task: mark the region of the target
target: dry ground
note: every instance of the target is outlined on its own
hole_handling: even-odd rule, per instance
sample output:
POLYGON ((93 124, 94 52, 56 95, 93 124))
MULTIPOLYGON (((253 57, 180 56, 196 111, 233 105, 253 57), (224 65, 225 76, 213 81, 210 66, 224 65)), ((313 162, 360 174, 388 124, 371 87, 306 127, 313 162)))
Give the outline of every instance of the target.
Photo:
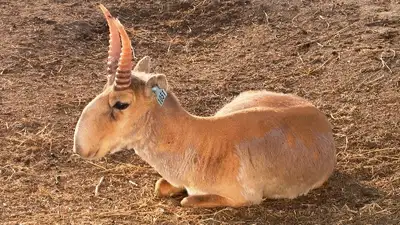
POLYGON ((102 88, 104 83, 108 40, 108 28, 97 5, 98 1, 58 0, 0 0, 1 53, 0 58, 0 221, 4 224, 276 224, 397 224, 400 219, 400 2, 394 0, 302 1, 258 0, 213 1, 201 0, 187 1, 119 0, 103 2, 129 29, 137 56, 152 55, 156 71, 165 73, 182 103, 190 112, 200 115, 210 115, 240 92, 249 89, 266 89, 279 92, 293 93, 311 100, 328 116, 334 128, 338 160, 336 172, 325 186, 295 200, 266 200, 262 205, 235 209, 185 209, 178 206, 179 199, 156 199, 153 194, 153 186, 159 175, 131 151, 121 152, 98 161, 86 161, 71 153, 74 127, 82 109, 102 88), (98 196, 94 196, 94 189, 100 178, 104 177, 98 196))

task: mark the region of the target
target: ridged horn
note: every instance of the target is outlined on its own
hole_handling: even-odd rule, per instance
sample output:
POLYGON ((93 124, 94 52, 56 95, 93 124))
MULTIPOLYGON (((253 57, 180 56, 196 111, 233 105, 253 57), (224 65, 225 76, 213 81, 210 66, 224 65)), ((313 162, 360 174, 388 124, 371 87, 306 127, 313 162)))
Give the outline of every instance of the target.
POLYGON ((114 82, 114 78, 117 70, 119 57, 120 57, 121 49, 121 45, 120 36, 118 30, 118 28, 115 22, 114 23, 115 19, 110 13, 104 6, 105 5, 100 4, 99 6, 103 13, 107 21, 109 28, 110 35, 109 36, 109 48, 108 55, 107 70, 109 78, 108 79, 110 83, 114 82))
POLYGON ((115 81, 114 86, 115 84, 115 90, 124 90, 130 87, 131 81, 131 72, 133 65, 132 59, 133 57, 133 52, 131 44, 131 42, 128 35, 123 26, 118 19, 115 19, 114 22, 118 29, 121 38, 122 46, 119 62, 116 74, 115 81))

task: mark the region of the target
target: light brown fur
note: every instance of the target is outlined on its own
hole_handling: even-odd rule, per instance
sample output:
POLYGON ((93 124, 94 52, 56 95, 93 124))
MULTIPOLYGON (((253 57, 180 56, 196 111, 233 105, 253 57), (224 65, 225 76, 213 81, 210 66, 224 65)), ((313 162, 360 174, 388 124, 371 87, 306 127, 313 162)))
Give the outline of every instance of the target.
POLYGON ((154 95, 149 92, 149 80, 159 80, 154 83, 168 89, 165 76, 149 73, 149 57, 142 59, 133 71, 131 89, 124 91, 114 91, 111 85, 106 85, 102 93, 98 96, 85 108, 77 125, 75 136, 75 151, 86 158, 100 158, 110 152, 114 152, 124 148, 133 148, 140 157, 151 165, 163 178, 157 182, 155 193, 159 196, 170 196, 180 193, 186 189, 189 195, 180 203, 184 206, 212 207, 221 206, 240 206, 260 203, 263 198, 294 198, 322 185, 332 173, 336 160, 331 127, 325 116, 309 102, 297 96, 261 91, 249 91, 241 94, 211 117, 197 117, 185 111, 172 92, 168 91, 168 96, 163 106, 158 105, 154 95), (121 111, 112 108, 116 101, 129 102, 130 106, 126 109, 121 111))

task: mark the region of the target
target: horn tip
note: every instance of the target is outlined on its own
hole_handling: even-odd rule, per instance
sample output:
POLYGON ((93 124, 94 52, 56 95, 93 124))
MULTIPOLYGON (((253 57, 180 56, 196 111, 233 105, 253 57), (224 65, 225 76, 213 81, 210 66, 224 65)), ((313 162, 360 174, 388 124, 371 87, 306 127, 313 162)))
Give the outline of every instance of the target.
POLYGON ((107 11, 106 7, 104 5, 100 3, 99 2, 98 7, 103 11, 107 11))
POLYGON ((107 18, 111 18, 113 17, 109 11, 104 5, 100 3, 99 5, 98 5, 101 10, 106 17, 107 18))

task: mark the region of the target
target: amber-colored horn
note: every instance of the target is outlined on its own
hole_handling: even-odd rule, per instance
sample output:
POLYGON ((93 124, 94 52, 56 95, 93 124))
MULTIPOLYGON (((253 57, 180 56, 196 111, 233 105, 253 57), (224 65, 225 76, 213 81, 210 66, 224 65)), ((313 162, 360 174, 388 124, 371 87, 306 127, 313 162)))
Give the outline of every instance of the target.
POLYGON ((115 89, 118 90, 123 90, 129 88, 129 87, 131 83, 131 72, 133 65, 132 58, 133 56, 131 42, 128 35, 123 26, 118 19, 115 19, 114 21, 119 31, 122 43, 122 49, 120 57, 117 71, 115 79, 115 89))
POLYGON ((112 83, 114 81, 114 77, 117 70, 119 57, 120 57, 121 49, 121 43, 117 25, 116 26, 115 19, 110 13, 104 6, 104 5, 100 4, 99 6, 103 13, 107 21, 109 28, 110 36, 109 43, 108 60, 107 64, 108 66, 107 70, 110 77, 108 81, 112 83))

